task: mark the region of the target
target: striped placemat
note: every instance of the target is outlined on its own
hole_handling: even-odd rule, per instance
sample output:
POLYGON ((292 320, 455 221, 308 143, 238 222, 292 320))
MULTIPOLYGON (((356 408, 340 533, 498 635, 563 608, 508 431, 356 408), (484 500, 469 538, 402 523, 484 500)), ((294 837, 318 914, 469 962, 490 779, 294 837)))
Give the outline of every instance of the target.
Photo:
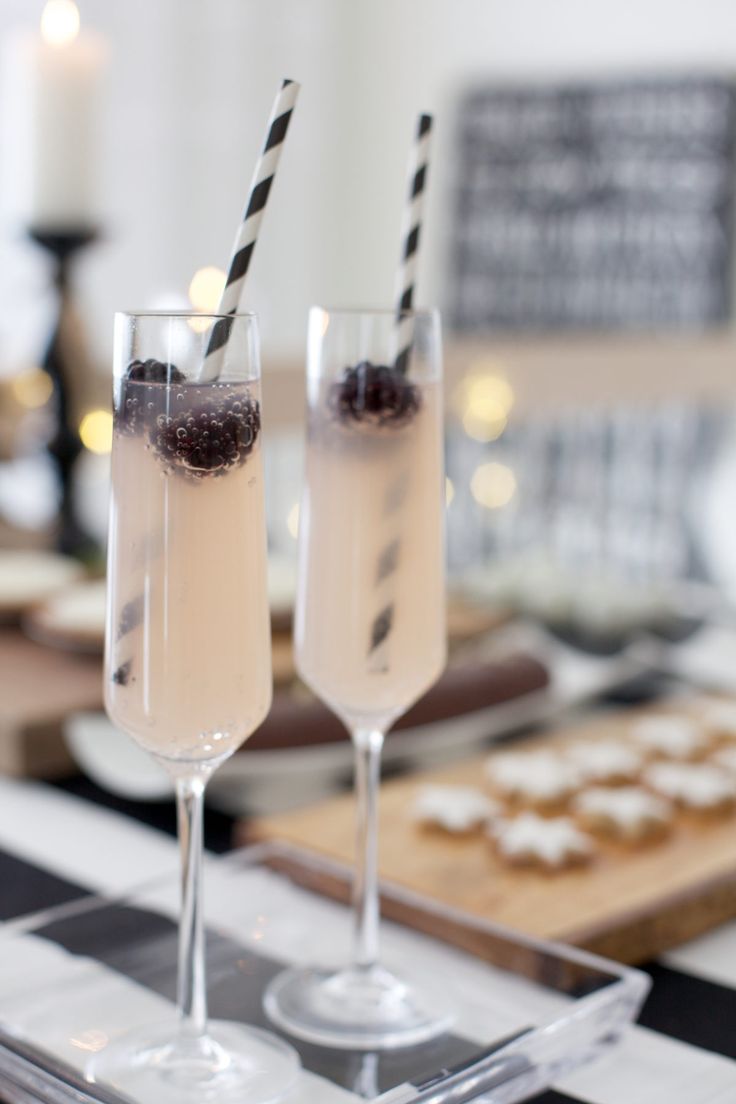
MULTIPOLYGON (((537 1104, 711 1104, 734 1104, 736 1091, 736 923, 730 923, 648 965, 655 984, 638 1026, 630 1031, 622 1043, 593 1064, 574 1073, 554 1089, 534 1098, 537 1104)), ((0 922, 7 923, 17 917, 95 894, 119 895, 150 880, 173 876, 179 856, 174 839, 125 817, 42 784, 0 779, 0 922)), ((340 1087, 339 1071, 330 1070, 327 1084, 317 1055, 305 1054, 305 1101, 355 1101, 355 1094, 340 1087)), ((109 916, 110 923, 130 923, 173 950, 176 930, 172 919, 143 907, 109 916)), ((256 979, 251 991, 252 1007, 227 1005, 234 999, 225 986, 217 1013, 257 1020, 258 991, 282 964, 259 954, 253 959, 256 979)), ((397 1083, 397 1078, 421 1081, 424 1056, 417 1051, 391 1058, 377 1074, 379 1087, 397 1083)), ((43 932, 50 947, 75 949, 82 938, 88 954, 92 932, 83 932, 78 918, 70 917, 43 932)), ((142 986, 135 984, 135 955, 127 962, 105 961, 102 953, 97 968, 114 972, 125 992, 140 994, 142 986)), ((464 1061, 475 1044, 460 1034, 447 1039, 447 1053, 440 1056, 447 1065, 464 1061)), ((7 988, 14 964, 0 962, 0 990, 7 988)), ((145 1000, 171 999, 167 980, 158 992, 151 992, 145 1000)), ((346 1068, 342 1084, 355 1084, 355 1071, 346 1068)), ((214 947, 215 958, 228 949, 222 944, 214 947)))

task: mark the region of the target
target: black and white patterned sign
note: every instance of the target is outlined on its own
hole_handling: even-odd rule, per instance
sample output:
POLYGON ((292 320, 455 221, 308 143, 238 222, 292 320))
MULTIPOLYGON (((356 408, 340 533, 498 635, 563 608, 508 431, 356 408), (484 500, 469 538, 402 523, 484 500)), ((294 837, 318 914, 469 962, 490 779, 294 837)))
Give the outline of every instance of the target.
POLYGON ((468 93, 459 108, 456 197, 449 287, 451 320, 457 331, 511 330, 695 328, 725 321, 731 312, 732 233, 736 123, 736 82, 708 77, 557 86, 492 87, 468 93))

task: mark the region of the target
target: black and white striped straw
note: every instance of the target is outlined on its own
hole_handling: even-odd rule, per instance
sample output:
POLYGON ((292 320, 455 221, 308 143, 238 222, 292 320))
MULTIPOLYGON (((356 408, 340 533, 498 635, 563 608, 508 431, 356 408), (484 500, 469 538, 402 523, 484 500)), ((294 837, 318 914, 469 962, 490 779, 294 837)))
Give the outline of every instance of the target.
MULTIPOLYGON (((283 148, 291 117, 300 89, 300 83, 285 78, 275 99, 262 152, 256 165, 244 214, 236 236, 225 287, 216 313, 232 316, 240 309, 243 297, 243 289, 255 247, 263 216, 283 148)), ((232 327, 231 318, 218 319, 212 330, 207 347, 200 377, 202 381, 217 379, 220 373, 232 327)))
POLYGON ((401 318, 401 313, 413 309, 417 265, 429 163, 429 156, 433 117, 428 114, 421 114, 418 118, 409 161, 408 188, 402 227, 402 249, 396 284, 396 307, 399 318, 395 363, 396 369, 407 372, 413 339, 413 324, 411 318, 401 318))
MULTIPOLYGON (((396 319, 393 362, 396 369, 405 374, 408 370, 414 338, 413 318, 404 316, 403 312, 413 310, 417 263, 429 160, 429 149, 433 118, 428 114, 421 114, 418 118, 409 161, 407 201, 405 205, 402 229, 402 250, 396 285, 396 319)), ((377 584, 384 593, 381 607, 371 626, 368 654, 370 671, 386 671, 389 664, 389 639, 391 634, 394 614, 394 601, 392 595, 395 585, 391 580, 398 566, 401 548, 401 537, 393 531, 380 555, 377 567, 377 584)), ((407 471, 402 471, 387 493, 385 507, 387 514, 397 514, 403 504, 407 488, 407 471)))

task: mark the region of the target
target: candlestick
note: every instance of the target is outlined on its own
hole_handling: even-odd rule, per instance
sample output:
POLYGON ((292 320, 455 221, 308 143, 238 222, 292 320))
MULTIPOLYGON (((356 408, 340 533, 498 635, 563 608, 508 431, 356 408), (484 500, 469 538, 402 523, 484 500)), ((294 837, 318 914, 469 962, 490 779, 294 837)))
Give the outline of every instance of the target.
POLYGON ((106 55, 105 40, 97 33, 79 30, 79 14, 73 0, 48 0, 43 12, 40 36, 26 33, 12 37, 5 52, 5 100, 8 105, 5 127, 8 134, 7 149, 12 151, 12 160, 6 173, 11 213, 28 225, 69 230, 73 234, 80 227, 96 224, 96 155, 100 83, 106 55))
POLYGON ((60 491, 57 545, 59 551, 86 559, 94 558, 99 552, 98 546, 79 521, 74 501, 73 474, 76 461, 82 449, 72 398, 71 381, 88 359, 71 296, 70 270, 74 256, 97 237, 96 233, 89 229, 54 231, 43 228, 30 228, 29 236, 48 252, 54 261, 53 282, 58 298, 58 308, 56 318, 43 360, 43 368, 52 380, 55 409, 55 431, 46 448, 56 470, 60 491))

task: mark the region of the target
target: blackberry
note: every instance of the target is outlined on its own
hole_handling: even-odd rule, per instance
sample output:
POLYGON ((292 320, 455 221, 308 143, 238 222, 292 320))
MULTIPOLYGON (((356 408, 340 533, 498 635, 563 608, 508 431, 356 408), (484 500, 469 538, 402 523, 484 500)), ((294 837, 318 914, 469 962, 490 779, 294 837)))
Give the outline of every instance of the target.
POLYGON ((184 383, 186 378, 182 372, 174 365, 161 362, 152 358, 145 361, 135 359, 129 364, 121 390, 121 399, 116 417, 118 423, 129 435, 136 435, 142 432, 145 426, 155 421, 165 408, 168 394, 161 386, 150 386, 142 395, 140 387, 130 388, 128 384, 174 385, 184 383))
POLYGON ((201 478, 208 475, 223 475, 234 468, 242 466, 251 452, 260 430, 260 409, 257 400, 232 395, 218 399, 208 399, 196 407, 175 416, 160 415, 150 437, 152 446, 165 463, 190 478, 201 478))
POLYGON ((355 422, 368 427, 384 427, 397 428, 406 424, 414 417, 420 407, 420 397, 417 389, 400 370, 393 366, 375 365, 368 361, 363 361, 353 367, 346 368, 340 381, 332 387, 328 401, 336 416, 343 422, 355 422))
POLYGON ((113 673, 111 677, 113 683, 123 687, 127 686, 130 678, 132 661, 128 660, 118 667, 113 673))
POLYGON ((151 358, 144 361, 138 359, 131 361, 126 374, 126 378, 134 382, 140 382, 164 384, 176 384, 185 382, 186 376, 174 365, 151 358))

